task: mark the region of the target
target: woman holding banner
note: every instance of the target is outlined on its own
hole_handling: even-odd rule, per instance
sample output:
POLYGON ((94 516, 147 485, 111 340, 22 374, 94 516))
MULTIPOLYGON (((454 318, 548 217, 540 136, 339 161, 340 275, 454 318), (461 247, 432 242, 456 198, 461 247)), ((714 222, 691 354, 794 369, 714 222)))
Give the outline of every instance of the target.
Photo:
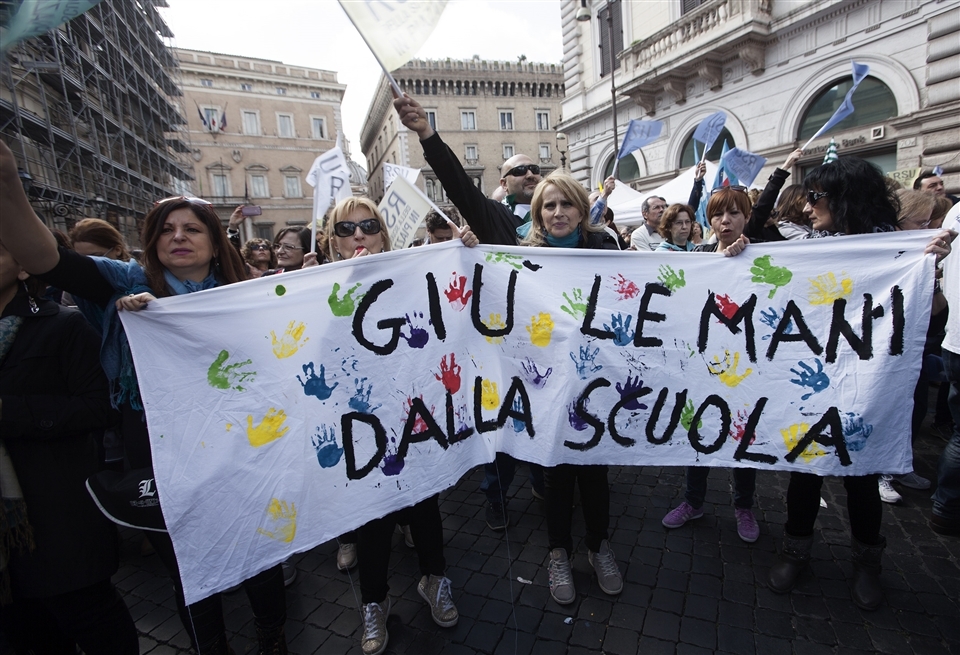
MULTIPOLYGON (((623 586, 622 577, 613 552, 608 543, 610 493, 606 466, 562 464, 544 469, 545 507, 550 552, 548 566, 549 590, 553 599, 560 605, 572 604, 576 597, 570 561, 573 550, 571 527, 575 487, 579 486, 580 496, 587 533, 585 538, 589 561, 595 571, 600 589, 610 595, 620 594, 623 586)), ((572 176, 554 171, 536 187, 531 204, 531 226, 521 244, 526 246, 618 250, 617 242, 599 225, 591 224, 589 199, 585 190, 572 176)))
MULTIPOLYGON (((893 231, 897 227, 898 200, 886 184, 882 172, 869 162, 853 157, 845 157, 814 169, 803 181, 808 203, 803 210, 811 215, 813 230, 809 239, 893 231)), ((883 591, 879 580, 882 553, 887 541, 880 533, 882 510, 877 474, 844 477, 851 534, 851 554, 854 566, 851 594, 856 606, 866 610, 875 610, 883 601, 883 591)), ((772 590, 778 593, 790 592, 810 560, 816 518, 820 507, 820 490, 824 479, 816 474, 792 472, 787 493, 787 519, 780 559, 770 570, 769 581, 772 590)), ((938 261, 950 253, 950 243, 957 234, 944 230, 931 240, 924 252, 936 255, 938 261)))
MULTIPOLYGON (((111 387, 111 402, 120 411, 128 475, 103 472, 87 480, 87 486, 103 513, 116 522, 143 528, 171 577, 181 619, 199 655, 229 653, 219 593, 185 606, 176 558, 157 503, 137 500, 146 496, 156 499, 156 492, 142 493, 154 486, 148 434, 135 370, 118 311, 138 311, 156 298, 194 292, 247 279, 242 260, 229 241, 211 204, 198 198, 174 197, 158 202, 145 218, 141 234, 144 264, 86 256, 61 248, 33 211, 19 183, 15 158, 5 143, 0 143, 0 240, 25 270, 72 294, 79 303, 87 303, 103 312, 101 361, 111 387)), ((242 583, 253 607, 261 653, 287 653, 284 629, 286 615, 282 568, 278 565, 242 583)))

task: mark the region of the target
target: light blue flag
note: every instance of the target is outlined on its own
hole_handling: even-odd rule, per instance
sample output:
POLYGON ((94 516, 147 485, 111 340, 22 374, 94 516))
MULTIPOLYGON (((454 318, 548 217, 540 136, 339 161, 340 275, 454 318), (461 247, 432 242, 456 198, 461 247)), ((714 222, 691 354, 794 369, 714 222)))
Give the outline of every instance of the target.
POLYGON ((85 12, 100 2, 100 0, 23 0, 22 4, 5 29, 0 28, 0 51, 5 51, 13 45, 22 40, 44 33, 85 12))
POLYGON ((618 154, 618 160, 624 157, 628 154, 645 146, 659 138, 661 134, 663 126, 663 121, 652 121, 633 119, 630 122, 622 144, 618 154))
POLYGON ((831 117, 807 142, 802 149, 806 150, 810 143, 824 133, 846 118, 854 112, 854 106, 852 102, 852 97, 859 84, 866 77, 869 72, 869 66, 865 64, 859 64, 853 60, 852 67, 853 85, 847 93, 842 103, 831 117))
POLYGON ((736 173, 728 169, 724 160, 730 150, 727 142, 725 139, 720 160, 712 189, 716 189, 723 186, 730 185, 737 185, 739 182, 736 173))
POLYGON ((726 116, 723 111, 719 111, 705 118, 698 126, 693 135, 693 139, 704 144, 704 154, 710 150, 721 133, 725 124, 726 116))
POLYGON ((740 181, 743 185, 747 186, 751 185, 768 159, 740 148, 736 147, 727 152, 721 159, 721 163, 730 177, 734 177, 740 181))

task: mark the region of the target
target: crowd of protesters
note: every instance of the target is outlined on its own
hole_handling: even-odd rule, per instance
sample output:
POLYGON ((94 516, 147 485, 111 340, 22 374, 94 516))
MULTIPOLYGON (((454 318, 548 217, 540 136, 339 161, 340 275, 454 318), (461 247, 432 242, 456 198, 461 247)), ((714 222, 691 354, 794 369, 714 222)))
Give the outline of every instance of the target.
MULTIPOLYGON (((137 377, 152 373, 135 369, 118 311, 139 311, 156 299, 389 251, 392 246, 384 219, 373 200, 354 196, 333 206, 315 242, 309 227, 285 227, 272 239, 240 240, 241 207, 231 215, 226 229, 209 201, 182 196, 159 200, 143 221, 140 256, 135 259, 114 226, 97 219, 83 219, 66 235, 54 235, 34 214, 18 180, 15 159, 6 144, 0 143, 0 426, 3 505, 0 520, 0 592, 4 628, 17 652, 133 654, 138 650, 136 630, 122 598, 110 582, 119 560, 114 522, 140 528, 169 573, 182 623, 199 655, 230 654, 220 593, 187 606, 184 600, 176 557, 157 500, 131 523, 122 509, 124 495, 153 483, 152 462, 137 377)), ((433 127, 419 103, 406 96, 393 102, 403 124, 417 135, 426 160, 457 211, 451 223, 435 212, 426 219, 426 244, 459 239, 468 247, 478 244, 738 255, 751 243, 820 238, 901 230, 936 229, 926 249, 938 264, 922 375, 913 398, 913 436, 926 416, 929 384, 941 384, 935 421, 950 437, 942 459, 929 526, 940 534, 960 534, 960 268, 950 249, 956 213, 939 177, 925 172, 911 190, 898 190, 871 164, 850 156, 814 169, 801 183, 783 187, 802 151, 793 151, 754 198, 742 187, 726 186, 709 193, 704 227, 696 217, 704 192, 704 164, 696 167, 688 202, 671 204, 653 195, 642 203, 643 225, 619 232, 608 200, 617 183, 611 176, 593 197, 572 177, 558 170, 544 177, 534 160, 520 153, 502 163, 499 200, 484 196, 433 127)), ((519 466, 526 466, 534 497, 543 502, 550 552, 545 563, 552 600, 562 605, 574 602, 571 523, 576 488, 585 522, 588 560, 604 594, 619 595, 625 584, 609 541, 610 495, 606 465, 538 466, 497 452, 481 483, 488 529, 502 533, 511 522, 507 493, 519 466)), ((416 587, 438 625, 451 628, 459 618, 444 558, 444 529, 436 494, 408 508, 377 519, 340 538, 336 565, 343 571, 359 566, 364 655, 379 655, 387 648, 390 605, 388 571, 392 535, 398 525, 417 554, 422 578, 416 587)), ((845 477, 854 569, 850 595, 859 607, 872 611, 883 603, 881 503, 900 500, 894 484, 924 490, 932 483, 913 472, 897 476, 866 475, 845 477)), ((769 587, 776 592, 789 593, 810 559, 822 477, 792 472, 786 499, 786 522, 779 561, 770 569, 769 587)), ((285 562, 242 582, 254 615, 260 654, 286 654, 284 586, 294 582, 296 569, 285 562)), ((743 542, 755 543, 761 531, 752 510, 757 476, 753 468, 732 470, 737 531, 743 542)), ((661 519, 664 527, 675 530, 703 516, 708 468, 688 467, 684 500, 661 519)))

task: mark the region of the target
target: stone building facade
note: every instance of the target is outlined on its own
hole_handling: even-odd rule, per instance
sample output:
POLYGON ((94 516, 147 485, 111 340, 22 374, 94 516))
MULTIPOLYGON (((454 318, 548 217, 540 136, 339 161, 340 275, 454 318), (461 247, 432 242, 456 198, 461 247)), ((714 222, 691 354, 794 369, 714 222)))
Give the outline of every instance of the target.
MULTIPOLYGON (((468 60, 414 60, 392 73, 401 88, 423 105, 434 127, 457 155, 480 189, 488 195, 499 185, 500 165, 513 154, 525 154, 542 166, 545 174, 559 166, 561 155, 557 152, 555 123, 560 119, 560 103, 563 97, 563 75, 560 65, 542 63, 487 61, 476 58, 468 60)), ((366 159, 369 176, 369 193, 376 201, 383 197, 383 162, 423 169, 419 187, 442 208, 449 204, 433 172, 426 164, 415 134, 401 125, 392 104, 391 88, 383 76, 370 104, 361 133, 361 149, 366 159)))
POLYGON ((815 142, 796 166, 791 182, 821 162, 831 136, 837 141, 840 156, 854 154, 873 161, 888 173, 905 168, 943 166, 946 185, 951 192, 960 191, 960 6, 946 0, 898 0, 890 3, 865 0, 675 0, 653 3, 612 0, 586 0, 590 21, 577 21, 580 0, 561 0, 566 95, 562 104, 563 122, 559 127, 569 135, 572 173, 593 186, 611 169, 614 155, 608 44, 613 44, 619 135, 630 119, 651 117, 665 122, 662 138, 620 165, 621 177, 640 190, 652 189, 693 164, 692 134, 702 119, 719 110, 726 112, 727 142, 767 157, 767 166, 757 178, 759 183, 797 147, 802 145, 833 112, 850 86, 852 60, 870 65, 869 75, 853 96, 856 113, 815 142), (608 29, 607 12, 611 14, 614 30, 608 29))
POLYGON ((308 224, 312 210, 312 189, 304 179, 316 156, 336 146, 337 135, 341 130, 341 105, 346 86, 338 83, 336 72, 287 65, 282 62, 182 49, 176 49, 182 75, 184 115, 187 119, 195 178, 192 192, 213 202, 224 221, 237 205, 247 203, 261 206, 263 215, 249 218, 241 230, 244 239, 256 236, 270 238, 284 226, 308 224))

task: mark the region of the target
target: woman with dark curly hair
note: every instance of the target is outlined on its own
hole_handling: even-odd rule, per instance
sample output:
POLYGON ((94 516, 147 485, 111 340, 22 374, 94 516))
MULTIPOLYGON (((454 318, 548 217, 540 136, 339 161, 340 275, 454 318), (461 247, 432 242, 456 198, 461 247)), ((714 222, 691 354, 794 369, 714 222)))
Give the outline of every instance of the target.
POLYGON ((251 275, 260 276, 266 271, 277 267, 277 258, 269 241, 262 238, 254 238, 247 241, 242 247, 240 251, 241 256, 246 264, 251 275))
POLYGON ((663 213, 658 231, 664 239, 655 250, 662 251, 673 251, 677 252, 692 251, 696 246, 690 238, 692 234, 692 227, 695 222, 695 213, 690 206, 678 203, 670 206, 663 213))

